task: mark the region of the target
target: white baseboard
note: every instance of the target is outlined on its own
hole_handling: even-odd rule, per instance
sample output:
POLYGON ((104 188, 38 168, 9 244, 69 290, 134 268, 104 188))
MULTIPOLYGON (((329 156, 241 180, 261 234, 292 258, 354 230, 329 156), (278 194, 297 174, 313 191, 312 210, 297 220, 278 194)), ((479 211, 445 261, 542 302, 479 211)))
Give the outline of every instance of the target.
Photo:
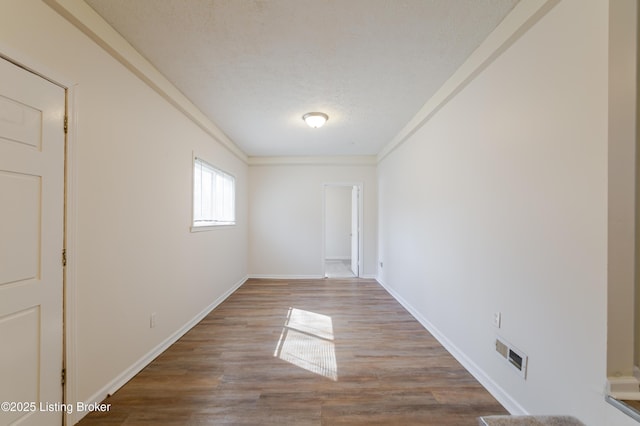
POLYGON ((374 274, 363 274, 359 277, 365 279, 372 279, 376 280, 377 278, 378 277, 374 274))
POLYGON ((293 280, 314 279, 320 279, 325 278, 321 275, 280 275, 258 274, 252 274, 247 277, 253 279, 286 279, 293 280))
MULTIPOLYGON (((101 403, 106 398, 114 393, 130 380, 158 356, 178 340, 226 299, 241 286, 245 283, 248 277, 244 277, 236 283, 222 295, 166 339, 137 361, 85 401, 85 404, 101 403)), ((74 419, 75 423, 81 420, 82 417, 74 419)))
POLYGON ((618 400, 640 400, 640 383, 638 379, 635 375, 636 372, 634 368, 634 375, 632 376, 610 377, 607 379, 606 394, 618 400))
POLYGON ((419 313, 415 308, 390 287, 378 278, 377 280, 381 286, 405 308, 417 321, 421 323, 456 360, 462 364, 464 368, 478 380, 496 400, 505 407, 510 414, 515 415, 528 415, 529 413, 465 354, 436 327, 419 313))
MULTIPOLYGON (((321 275, 271 275, 257 274, 253 274, 248 276, 248 278, 255 279, 285 279, 294 280, 315 279, 324 279, 325 277, 321 275)), ((369 279, 376 279, 376 275, 372 274, 368 274, 366 275, 362 275, 358 278, 369 279)))

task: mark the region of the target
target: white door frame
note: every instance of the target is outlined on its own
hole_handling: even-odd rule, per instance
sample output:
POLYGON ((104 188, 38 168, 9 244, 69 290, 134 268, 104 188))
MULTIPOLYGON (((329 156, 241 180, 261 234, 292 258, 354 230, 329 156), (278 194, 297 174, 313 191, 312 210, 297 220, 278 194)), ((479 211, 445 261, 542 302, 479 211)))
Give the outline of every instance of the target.
MULTIPOLYGON (((77 229, 77 148, 77 101, 78 85, 72 80, 22 52, 18 51, 4 43, 0 42, 0 57, 43 78, 48 81, 66 90, 66 111, 68 122, 65 144, 64 171, 65 175, 64 198, 64 220, 63 245, 66 252, 66 265, 63 269, 63 361, 66 372, 63 393, 64 402, 74 404, 78 402, 77 389, 77 355, 76 346, 77 336, 76 275, 77 269, 76 265, 77 229)), ((77 423, 80 419, 78 413, 74 409, 71 414, 65 411, 63 421, 68 425, 77 423)))
MULTIPOLYGON (((79 401, 77 390, 77 309, 77 234, 78 214, 77 145, 77 134, 78 112, 77 103, 78 87, 75 83, 67 87, 67 108, 68 126, 66 143, 65 174, 65 239, 66 265, 64 275, 64 296, 65 328, 64 332, 65 364, 66 373, 64 393, 67 402, 75 404, 79 401)), ((77 423, 81 417, 76 409, 65 415, 65 425, 71 425, 77 423)))
POLYGON ((360 250, 359 243, 360 227, 359 208, 360 190, 358 186, 351 186, 351 202, 350 204, 351 208, 350 247, 351 257, 350 268, 352 272, 356 277, 360 277, 359 264, 360 266, 360 250))
POLYGON ((359 192, 357 210, 358 208, 358 272, 357 277, 362 277, 363 273, 363 210, 364 186, 363 182, 350 182, 327 182, 323 183, 322 196, 322 249, 321 251, 322 277, 326 277, 326 268, 325 264, 326 252, 326 193, 327 187, 357 187, 359 192))

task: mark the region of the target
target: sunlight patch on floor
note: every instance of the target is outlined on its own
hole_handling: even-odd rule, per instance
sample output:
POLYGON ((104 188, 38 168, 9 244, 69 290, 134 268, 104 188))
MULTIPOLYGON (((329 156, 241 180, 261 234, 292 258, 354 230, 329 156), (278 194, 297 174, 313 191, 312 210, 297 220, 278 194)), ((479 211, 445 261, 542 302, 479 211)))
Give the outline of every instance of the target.
POLYGON ((332 320, 329 316, 295 308, 289 308, 288 315, 277 345, 274 356, 308 371, 337 381, 338 377, 332 320))

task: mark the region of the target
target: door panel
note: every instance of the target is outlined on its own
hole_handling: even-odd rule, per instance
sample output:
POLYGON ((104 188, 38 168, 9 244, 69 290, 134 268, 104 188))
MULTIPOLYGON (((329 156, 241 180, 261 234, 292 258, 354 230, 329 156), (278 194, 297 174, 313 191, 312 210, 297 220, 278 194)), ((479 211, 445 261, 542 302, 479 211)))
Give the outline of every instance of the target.
MULTIPOLYGON (((39 344, 40 340, 39 325, 39 307, 33 307, 23 311, 10 314, 0 318, 0 335, 3 339, 4 350, 0 352, 0 369, 6 382, 12 385, 11 390, 0 397, 1 401, 28 402, 38 402, 39 364, 39 344)), ((19 410, 11 412, 3 412, 3 424, 8 424, 23 417, 26 413, 19 410)), ((32 406, 26 409, 31 410, 32 406)))
POLYGON ((42 112, 27 105, 22 104, 4 96, 0 96, 0 133, 5 141, 11 141, 28 145, 40 151, 41 145, 41 139, 40 134, 42 118, 42 112))
POLYGON ((359 277, 359 189, 357 186, 353 186, 352 190, 351 213, 351 269, 355 277, 359 277))
POLYGON ((35 176, 2 171, 0 175, 0 194, 2 194, 2 203, 0 207, 0 233, 3 237, 4 242, 0 244, 0 259, 2 259, 3 267, 0 271, 0 286, 30 279, 34 279, 39 276, 40 232, 40 219, 39 214, 41 210, 40 202, 41 186, 39 176, 35 176))
POLYGON ((62 403, 61 371, 62 367, 63 271, 61 256, 63 246, 64 194, 64 133, 65 93, 63 89, 0 58, 0 307, 0 401, 35 404, 19 411, 0 411, 0 424, 41 425, 60 425, 62 418, 62 412, 39 412, 40 403, 62 403))

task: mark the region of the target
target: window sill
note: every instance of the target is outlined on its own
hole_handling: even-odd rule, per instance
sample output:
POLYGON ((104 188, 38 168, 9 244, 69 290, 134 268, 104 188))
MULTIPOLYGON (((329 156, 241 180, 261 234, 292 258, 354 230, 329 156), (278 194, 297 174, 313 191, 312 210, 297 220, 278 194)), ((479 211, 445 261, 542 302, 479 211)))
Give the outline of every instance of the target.
POLYGON ((209 225, 205 226, 191 226, 190 228, 190 232, 194 233, 195 232, 201 232, 214 230, 218 229, 222 229, 235 228, 236 226, 235 222, 230 224, 209 225))

